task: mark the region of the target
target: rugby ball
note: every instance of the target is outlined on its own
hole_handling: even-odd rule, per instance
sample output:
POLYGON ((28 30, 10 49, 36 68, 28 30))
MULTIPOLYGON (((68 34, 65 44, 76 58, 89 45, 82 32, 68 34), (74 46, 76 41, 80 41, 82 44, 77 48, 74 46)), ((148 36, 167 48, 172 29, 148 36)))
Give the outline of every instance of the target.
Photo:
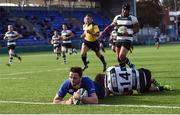
MULTIPOLYGON (((82 96, 87 97, 88 95, 88 93, 86 89, 82 88, 81 88, 77 91, 79 91, 81 97, 84 97, 82 96)), ((82 104, 80 100, 73 99, 73 103, 76 105, 78 105, 82 104)))
POLYGON ((127 32, 127 27, 123 26, 120 26, 118 29, 118 33, 123 34, 127 32))

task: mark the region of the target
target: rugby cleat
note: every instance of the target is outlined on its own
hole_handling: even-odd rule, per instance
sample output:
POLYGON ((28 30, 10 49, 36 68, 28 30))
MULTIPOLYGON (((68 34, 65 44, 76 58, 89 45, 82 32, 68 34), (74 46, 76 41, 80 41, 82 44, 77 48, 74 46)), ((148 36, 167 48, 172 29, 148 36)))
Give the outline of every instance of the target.
POLYGON ((21 63, 22 59, 21 56, 20 58, 19 56, 18 59, 21 63))
POLYGON ((5 64, 10 67, 12 65, 9 63, 5 64))
POLYGON ((171 86, 169 85, 165 85, 163 86, 164 90, 168 91, 172 91, 173 90, 171 86))
POLYGON ((82 69, 83 71, 88 68, 88 65, 85 65, 82 69))

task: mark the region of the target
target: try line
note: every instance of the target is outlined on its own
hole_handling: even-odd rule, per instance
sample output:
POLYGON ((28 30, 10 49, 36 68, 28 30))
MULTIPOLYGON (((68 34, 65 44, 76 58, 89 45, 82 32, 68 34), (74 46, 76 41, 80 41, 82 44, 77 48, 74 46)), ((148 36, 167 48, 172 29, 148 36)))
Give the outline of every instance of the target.
MULTIPOLYGON (((117 107, 128 107, 143 108, 156 108, 171 109, 180 109, 180 106, 169 106, 155 105, 130 105, 124 104, 118 105, 104 104, 96 104, 94 105, 85 105, 88 106, 99 106, 110 107, 108 106, 117 107)), ((31 102, 17 101, 0 101, 0 104, 4 104, 2 103, 7 104, 20 104, 35 105, 54 105, 52 103, 44 102, 31 102)))

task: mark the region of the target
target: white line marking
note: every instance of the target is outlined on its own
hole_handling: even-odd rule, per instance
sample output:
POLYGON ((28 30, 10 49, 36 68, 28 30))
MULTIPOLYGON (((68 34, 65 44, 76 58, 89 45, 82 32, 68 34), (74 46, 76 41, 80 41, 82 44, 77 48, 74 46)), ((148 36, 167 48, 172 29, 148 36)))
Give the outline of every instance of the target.
POLYGON ((168 108, 173 109, 180 109, 180 107, 178 106, 170 106, 156 105, 125 105, 127 104, 123 105, 108 105, 104 104, 100 104, 95 106, 111 106, 124 107, 131 107, 144 108, 163 108, 170 109, 168 108))
POLYGON ((0 103, 4 103, 13 104, 24 104, 37 105, 51 105, 53 103, 49 103, 35 102, 30 102, 16 101, 0 101, 0 103))
POLYGON ((60 68, 56 69, 46 70, 37 71, 33 71, 25 72, 21 72, 9 74, 0 74, 3 76, 8 76, 17 75, 28 74, 39 73, 44 72, 57 71, 64 70, 62 71, 67 70, 69 69, 67 68, 60 68))
MULTIPOLYGON (((99 106, 110 107, 108 106, 116 107, 114 106, 119 107, 129 107, 144 108, 156 108, 171 109, 180 109, 180 106, 168 106, 154 105, 125 105, 127 104, 117 105, 103 104, 95 104, 97 105, 91 104, 93 105, 86 105, 89 106, 99 106)), ((15 104, 20 104, 35 105, 52 105, 52 103, 40 102, 30 102, 16 101, 0 101, 0 103, 15 104)))
POLYGON ((2 80, 23 80, 28 78, 0 78, 2 80))

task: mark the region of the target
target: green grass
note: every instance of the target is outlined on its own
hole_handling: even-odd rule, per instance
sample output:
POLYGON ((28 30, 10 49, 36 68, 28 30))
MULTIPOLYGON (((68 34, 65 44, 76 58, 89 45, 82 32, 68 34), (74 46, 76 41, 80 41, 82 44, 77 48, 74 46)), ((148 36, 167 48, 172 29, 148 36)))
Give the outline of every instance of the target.
MULTIPOLYGON (((81 106, 73 105, 69 106, 65 105, 49 105, 14 103, 2 103, 1 101, 33 102, 50 103, 52 102, 52 100, 64 79, 68 79, 68 71, 71 66, 82 66, 81 58, 79 53, 76 55, 68 55, 67 59, 68 63, 64 65, 62 59, 57 61, 54 54, 51 52, 25 53, 21 53, 23 63, 19 63, 17 59, 14 59, 13 64, 10 68, 5 65, 8 59, 7 54, 0 55, 0 114, 10 114, 14 113, 19 114, 36 114, 40 113, 43 114, 47 113, 52 114, 65 113, 63 114, 71 113, 92 114, 90 113, 103 114, 117 114, 124 113, 128 114, 151 113, 151 114, 156 113, 160 114, 163 113, 168 113, 175 114, 180 113, 180 108, 163 108, 141 107, 133 106, 135 107, 117 106, 118 105, 137 105, 160 106, 175 106, 180 107, 180 52, 180 45, 176 45, 162 45, 159 50, 156 50, 155 47, 149 46, 135 46, 133 53, 128 56, 132 62, 136 65, 136 69, 142 67, 147 68, 151 70, 154 77, 159 80, 163 84, 167 84, 171 85, 174 89, 174 91, 168 91, 152 93, 148 93, 138 96, 139 95, 129 96, 120 96, 108 97, 100 101, 101 104, 113 105, 108 107, 104 106, 81 106)), ((90 62, 89 67, 84 73, 84 75, 87 75, 93 79, 96 73, 102 72, 102 67, 101 63, 95 56, 94 52, 89 52, 88 55, 90 62)), ((117 64, 116 57, 114 53, 109 49, 107 49, 105 55, 106 60, 109 66, 117 64)))

